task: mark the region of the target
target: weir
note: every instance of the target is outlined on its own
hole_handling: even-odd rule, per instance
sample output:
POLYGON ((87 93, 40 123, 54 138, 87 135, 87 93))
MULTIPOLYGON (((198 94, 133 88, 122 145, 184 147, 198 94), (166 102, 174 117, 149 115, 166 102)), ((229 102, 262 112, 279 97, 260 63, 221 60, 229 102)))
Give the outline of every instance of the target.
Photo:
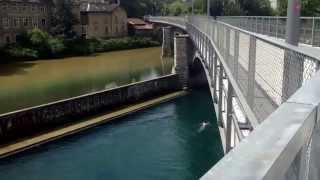
MULTIPOLYGON (((128 106, 146 101, 176 92, 180 91, 183 87, 180 83, 178 75, 172 74, 151 80, 131 84, 112 89, 85 95, 52 103, 4 114, 0 116, 0 136, 1 144, 9 143, 18 139, 28 137, 42 133, 46 133, 55 128, 60 128, 71 124, 80 123, 82 118, 99 114, 119 110, 119 108, 128 106)), ((7 156, 7 154, 12 154, 6 144, 2 149, 8 149, 3 151, 0 150, 0 156, 7 156)), ((182 94, 178 93, 154 102, 155 104, 182 94)), ((154 103, 136 109, 129 110, 129 112, 147 107, 154 103)), ((129 113, 123 110, 123 115, 128 114, 129 113)), ((46 142, 45 137, 40 143, 46 142)), ((15 148, 14 152, 19 151, 15 148)), ((65 134, 71 133, 66 131, 65 134)), ((21 149, 27 148, 22 146, 21 149)), ((33 146, 36 143, 32 143, 33 146)))

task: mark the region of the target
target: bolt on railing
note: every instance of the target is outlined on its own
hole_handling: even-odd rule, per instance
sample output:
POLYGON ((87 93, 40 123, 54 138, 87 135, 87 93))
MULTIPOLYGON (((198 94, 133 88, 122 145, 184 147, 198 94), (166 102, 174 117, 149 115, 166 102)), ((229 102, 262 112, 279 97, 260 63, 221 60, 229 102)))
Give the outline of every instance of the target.
POLYGON ((207 74, 210 78, 209 83, 214 99, 218 106, 217 113, 219 123, 224 129, 223 133, 226 141, 225 149, 228 153, 221 161, 202 177, 202 179, 210 179, 214 178, 227 179, 312 179, 320 172, 315 165, 320 163, 316 157, 320 150, 318 146, 320 138, 318 123, 318 105, 320 101, 320 72, 315 76, 318 69, 320 57, 316 57, 305 52, 300 48, 291 46, 284 43, 276 42, 230 25, 207 17, 149 17, 150 21, 170 24, 186 29, 202 57, 204 66, 207 74), (249 132, 253 129, 249 137, 244 136, 245 131, 249 132), (240 121, 244 119, 250 122, 240 121))

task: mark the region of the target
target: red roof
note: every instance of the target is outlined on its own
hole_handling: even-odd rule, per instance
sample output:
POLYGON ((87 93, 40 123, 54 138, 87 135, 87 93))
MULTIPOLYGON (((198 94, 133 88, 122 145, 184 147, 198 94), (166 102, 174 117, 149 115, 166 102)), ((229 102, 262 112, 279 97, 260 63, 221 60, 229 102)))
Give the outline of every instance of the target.
POLYGON ((128 23, 132 25, 146 25, 147 23, 141 19, 137 18, 128 18, 128 23))
POLYGON ((138 25, 134 26, 134 29, 139 30, 152 30, 153 29, 153 25, 151 24, 147 24, 145 25, 138 25))

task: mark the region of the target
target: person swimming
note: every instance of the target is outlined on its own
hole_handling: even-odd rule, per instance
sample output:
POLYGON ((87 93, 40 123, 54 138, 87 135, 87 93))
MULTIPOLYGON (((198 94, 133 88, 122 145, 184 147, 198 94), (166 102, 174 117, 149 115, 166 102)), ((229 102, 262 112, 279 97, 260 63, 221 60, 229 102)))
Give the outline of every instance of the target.
POLYGON ((210 122, 205 122, 205 121, 201 123, 200 124, 200 128, 199 126, 198 132, 203 132, 201 131, 205 130, 206 127, 210 125, 210 122))

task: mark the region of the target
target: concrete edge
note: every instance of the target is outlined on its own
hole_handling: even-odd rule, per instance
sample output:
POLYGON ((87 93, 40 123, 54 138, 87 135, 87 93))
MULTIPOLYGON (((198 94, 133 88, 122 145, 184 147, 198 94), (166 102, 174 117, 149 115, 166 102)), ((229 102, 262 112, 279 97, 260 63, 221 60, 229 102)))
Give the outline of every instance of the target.
POLYGON ((88 129, 94 127, 104 124, 111 121, 128 115, 151 107, 174 99, 188 94, 188 92, 184 91, 179 91, 172 93, 150 100, 132 105, 116 111, 85 121, 71 125, 55 130, 51 131, 47 133, 36 136, 26 139, 20 141, 0 148, 0 159, 17 154, 24 151, 28 150, 41 145, 67 136, 72 135, 77 133, 88 129))

